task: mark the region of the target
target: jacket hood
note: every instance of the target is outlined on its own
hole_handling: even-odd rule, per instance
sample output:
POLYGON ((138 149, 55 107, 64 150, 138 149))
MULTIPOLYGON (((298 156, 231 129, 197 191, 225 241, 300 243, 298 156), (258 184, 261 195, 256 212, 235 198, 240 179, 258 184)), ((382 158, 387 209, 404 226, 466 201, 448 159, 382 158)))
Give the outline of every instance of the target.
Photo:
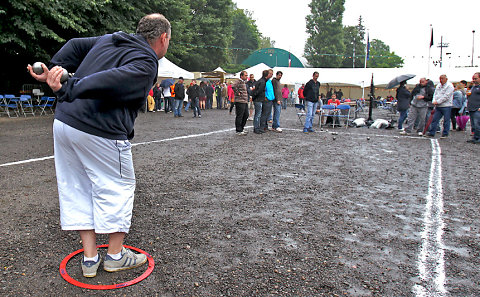
POLYGON ((128 34, 124 32, 119 31, 112 34, 112 40, 114 45, 118 47, 128 47, 135 48, 144 47, 154 58, 158 60, 158 58, 155 52, 150 46, 149 44, 143 36, 135 34, 128 34))

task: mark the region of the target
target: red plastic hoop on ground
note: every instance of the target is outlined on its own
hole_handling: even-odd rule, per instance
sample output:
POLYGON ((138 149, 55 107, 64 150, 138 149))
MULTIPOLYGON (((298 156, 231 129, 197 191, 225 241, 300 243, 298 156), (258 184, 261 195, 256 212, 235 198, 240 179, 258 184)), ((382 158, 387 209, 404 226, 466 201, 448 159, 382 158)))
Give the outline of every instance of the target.
MULTIPOLYGON (((83 252, 83 249, 78 250, 65 257, 60 264, 59 270, 62 277, 68 282, 78 287, 95 290, 107 290, 121 288, 129 286, 137 283, 145 279, 150 275, 154 268, 154 261, 152 256, 144 251, 140 249, 130 246, 124 245, 124 247, 146 255, 148 260, 148 267, 146 271, 140 276, 132 280, 122 283, 110 285, 93 285, 80 282, 76 280, 69 276, 66 270, 66 266, 70 259, 79 253, 83 252)), ((109 246, 107 244, 97 246, 97 248, 104 248, 109 246)))

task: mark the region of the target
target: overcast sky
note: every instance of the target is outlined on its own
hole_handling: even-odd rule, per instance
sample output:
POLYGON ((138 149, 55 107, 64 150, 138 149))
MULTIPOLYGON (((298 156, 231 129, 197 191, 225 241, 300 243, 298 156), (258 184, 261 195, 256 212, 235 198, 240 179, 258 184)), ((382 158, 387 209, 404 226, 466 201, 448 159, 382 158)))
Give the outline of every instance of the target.
MULTIPOLYGON (((430 23, 434 31, 434 45, 431 50, 432 61, 440 59, 440 51, 437 47, 443 35, 443 43, 449 43, 449 47, 444 49, 443 68, 471 65, 472 42, 473 36, 472 30, 475 30, 475 44, 474 65, 480 65, 480 23, 478 19, 478 13, 474 14, 472 10, 478 10, 479 5, 473 0, 459 0, 455 1, 439 0, 434 1, 408 0, 399 1, 395 6, 396 1, 376 0, 346 0, 343 21, 343 25, 357 25, 360 14, 364 20, 364 24, 370 35, 370 39, 380 39, 390 46, 391 50, 404 59, 406 67, 427 67, 430 37, 430 23)), ((264 35, 269 37, 275 41, 275 46, 290 51, 300 58, 303 54, 305 42, 307 38, 305 16, 310 13, 308 6, 311 0, 268 0, 264 1, 254 0, 234 0, 239 8, 250 10, 260 31, 264 35)))

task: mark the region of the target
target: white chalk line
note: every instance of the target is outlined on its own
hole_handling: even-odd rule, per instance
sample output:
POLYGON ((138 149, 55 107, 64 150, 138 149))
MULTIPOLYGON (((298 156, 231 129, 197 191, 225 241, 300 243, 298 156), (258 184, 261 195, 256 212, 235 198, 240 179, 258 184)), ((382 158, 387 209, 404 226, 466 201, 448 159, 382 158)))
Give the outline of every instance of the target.
POLYGON ((432 149, 432 156, 429 180, 429 187, 426 199, 425 211, 423 216, 424 228, 421 235, 422 243, 417 263, 418 264, 419 276, 423 284, 416 284, 413 289, 416 295, 420 297, 435 296, 447 296, 445 285, 446 278, 445 273, 444 250, 443 235, 444 231, 443 210, 443 198, 441 152, 440 145, 436 139, 431 139, 432 149))
MULTIPOLYGON (((182 136, 165 139, 136 143, 132 144, 132 147, 140 145, 144 145, 149 144, 165 142, 184 139, 199 137, 211 135, 220 133, 229 132, 233 130, 235 130, 235 128, 229 128, 231 129, 227 129, 209 132, 205 133, 182 136)), ((46 156, 48 157, 44 157, 31 159, 0 164, 0 167, 4 167, 17 165, 36 162, 52 159, 54 159, 54 156, 46 156)), ((250 128, 251 126, 249 127, 244 127, 246 128, 250 128)))
MULTIPOLYGON (((151 144, 171 141, 192 138, 211 135, 220 133, 229 132, 235 130, 235 128, 226 129, 199 134, 195 134, 164 139, 144 142, 136 143, 132 144, 132 146, 151 144)), ((322 131, 317 131, 323 133, 337 132, 340 134, 352 135, 361 136, 378 137, 395 138, 404 138, 423 139, 420 137, 398 136, 391 135, 373 134, 351 133, 344 132, 338 131, 322 131)), ((55 157, 53 156, 48 156, 44 157, 37 158, 24 160, 0 164, 0 167, 4 167, 24 164, 42 161, 52 159, 55 157)), ((298 131, 302 132, 303 129, 285 128, 283 130, 298 131)), ((246 126, 245 129, 253 128, 253 126, 246 126)))

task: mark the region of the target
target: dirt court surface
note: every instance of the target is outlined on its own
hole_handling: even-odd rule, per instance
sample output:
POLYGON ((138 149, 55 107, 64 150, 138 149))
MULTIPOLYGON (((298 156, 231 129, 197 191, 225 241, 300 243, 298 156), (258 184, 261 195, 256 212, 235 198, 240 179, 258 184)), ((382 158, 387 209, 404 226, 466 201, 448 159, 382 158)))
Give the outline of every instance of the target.
MULTIPOLYGON (((399 137, 397 129, 337 128, 305 135, 292 107, 281 114, 283 133, 254 134, 250 127, 248 136, 236 136, 234 130, 234 116, 223 110, 205 110, 200 119, 188 112, 183 119, 163 112, 140 114, 137 120, 133 151, 137 182, 132 228, 124 243, 150 252, 155 261, 155 268, 149 277, 136 285, 109 291, 97 291, 78 288, 62 280, 58 267, 63 258, 82 247, 76 232, 61 231, 59 224, 59 209, 53 158, 10 165, 5 163, 53 156, 52 116, 14 119, 0 118, 0 140, 2 147, 0 157, 0 208, 2 212, 0 238, 0 296, 326 296, 480 296, 480 258, 479 145, 467 144, 468 134, 452 131, 448 139, 433 140, 419 137, 399 137)), ((68 273, 77 280, 93 284, 111 284, 125 282, 142 274, 147 266, 130 271, 110 274, 100 269, 96 278, 86 280, 81 276, 78 255, 67 266, 68 273)), ((106 243, 106 236, 99 235, 98 244, 106 243)))

